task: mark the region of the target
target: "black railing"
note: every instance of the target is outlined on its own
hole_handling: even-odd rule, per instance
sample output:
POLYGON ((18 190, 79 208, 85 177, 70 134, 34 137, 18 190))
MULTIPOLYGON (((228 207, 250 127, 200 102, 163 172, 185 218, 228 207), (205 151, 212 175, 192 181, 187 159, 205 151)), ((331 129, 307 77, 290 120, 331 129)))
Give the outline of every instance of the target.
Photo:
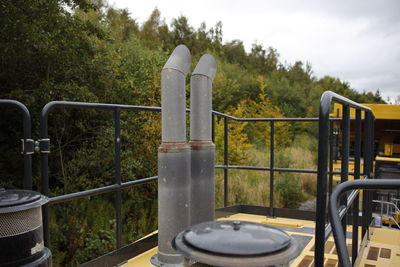
MULTIPOLYGON (((51 110, 58 107, 71 108, 83 108, 100 109, 113 110, 115 115, 114 118, 114 126, 115 132, 114 136, 115 158, 115 177, 114 184, 102 187, 50 198, 49 203, 43 206, 44 238, 45 246, 49 246, 49 228, 48 205, 50 204, 61 203, 81 198, 109 192, 115 192, 115 204, 114 202, 116 225, 116 241, 117 249, 122 248, 122 228, 121 207, 122 203, 121 194, 121 189, 132 186, 145 183, 156 180, 158 177, 150 177, 122 183, 121 180, 121 133, 120 114, 121 110, 127 110, 156 111, 158 112, 162 109, 158 107, 109 104, 75 102, 59 101, 54 101, 45 105, 41 113, 40 122, 40 138, 39 142, 49 143, 48 130, 48 117, 51 110)), ((49 144, 42 146, 48 148, 41 151, 41 159, 42 193, 47 196, 49 195, 48 157, 50 152, 49 148, 49 144)))
MULTIPOLYGON (((229 205, 228 191, 229 185, 229 169, 249 170, 258 171, 268 171, 270 175, 269 196, 269 202, 270 216, 275 217, 274 190, 274 173, 277 172, 310 173, 316 174, 318 170, 288 168, 283 168, 275 167, 275 130, 274 132, 275 122, 317 122, 319 118, 239 118, 218 112, 213 111, 213 126, 215 125, 215 115, 224 119, 224 134, 223 165, 216 165, 216 169, 223 169, 224 173, 224 207, 229 205), (228 152, 229 148, 228 141, 228 137, 229 133, 228 128, 228 120, 239 122, 265 122, 270 124, 270 133, 269 138, 270 144, 269 148, 270 166, 266 167, 250 166, 241 166, 229 165, 228 152)), ((213 127, 213 136, 215 136, 215 128, 213 127)))
MULTIPOLYGON (((352 263, 350 263, 349 256, 346 245, 346 240, 345 233, 341 224, 341 219, 343 216, 338 211, 338 207, 337 202, 344 194, 347 191, 355 189, 356 190, 352 191, 358 194, 358 190, 363 189, 372 189, 376 190, 383 189, 391 189, 400 188, 400 179, 385 179, 369 180, 365 179, 363 180, 359 180, 347 181, 338 185, 333 193, 332 193, 329 205, 329 209, 330 219, 332 223, 333 232, 336 248, 338 255, 340 266, 347 267, 351 267, 352 263)), ((345 209, 349 207, 353 204, 353 207, 359 203, 351 201, 346 206, 342 206, 341 210, 345 209)), ((352 258, 353 264, 357 256, 352 253, 352 258)), ((358 239, 355 244, 353 239, 353 248, 358 246, 358 239)), ((352 232, 358 232, 358 228, 352 232)))
MULTIPOLYGON (((321 219, 318 212, 318 204, 321 198, 320 182, 321 178, 320 171, 307 169, 283 168, 275 167, 275 122, 316 122, 320 121, 320 137, 328 136, 322 143, 323 147, 328 144, 329 132, 329 124, 336 120, 341 122, 341 118, 329 118, 329 106, 332 99, 341 103, 347 103, 339 96, 330 93, 323 96, 321 106, 324 112, 322 117, 323 125, 328 125, 325 130, 325 126, 321 126, 321 113, 319 118, 238 118, 218 112, 213 111, 212 130, 212 136, 214 141, 215 133, 215 117, 221 117, 224 121, 223 165, 216 165, 216 169, 223 169, 224 173, 224 207, 228 206, 229 202, 228 194, 229 182, 229 170, 234 169, 258 171, 265 171, 270 173, 270 183, 269 216, 275 216, 274 193, 274 172, 281 172, 308 173, 318 174, 317 218, 317 232, 322 224, 323 234, 323 239, 326 240, 326 233, 330 232, 330 226, 325 226, 326 219, 325 216, 321 219), (229 165, 229 159, 228 154, 229 146, 228 139, 229 133, 228 129, 229 125, 229 120, 240 122, 262 122, 269 123, 270 129, 270 133, 268 137, 270 140, 269 152, 270 156, 270 166, 265 167, 253 166, 243 166, 229 165), (327 101, 328 96, 331 100, 327 101)), ((40 119, 40 140, 38 140, 38 149, 41 154, 41 188, 44 195, 49 195, 49 187, 48 162, 50 151, 50 142, 48 134, 48 118, 51 110, 62 107, 69 108, 102 109, 114 111, 114 126, 115 132, 114 136, 115 160, 115 178, 113 184, 106 186, 54 197, 50 198, 49 204, 43 207, 43 213, 44 235, 45 245, 49 247, 49 228, 48 205, 53 205, 86 197, 114 191, 116 195, 114 204, 116 224, 116 241, 118 250, 122 247, 121 189, 157 180, 157 176, 145 178, 127 182, 121 182, 121 141, 120 114, 121 110, 132 110, 159 112, 162 111, 160 107, 92 103, 57 101, 49 103, 43 108, 40 119)), ((30 120, 29 111, 19 101, 17 105, 24 111, 24 140, 30 140, 30 120)), ((24 184, 31 186, 32 182, 31 154, 24 155, 24 161, 26 156, 31 161, 27 163, 30 168, 25 168, 24 180, 24 184)), ((331 184, 333 174, 342 174, 342 177, 346 177, 346 173, 342 172, 336 172, 332 170, 324 172, 325 176, 329 174, 329 179, 331 184)), ((355 178, 360 176, 360 168, 356 166, 354 173, 355 178)), ((0 104, 16 104, 11 100, 1 100, 0 104)), ((361 113, 356 116, 356 125, 361 124, 361 113)), ((325 184, 321 184, 326 198, 326 179, 325 184)), ((358 107, 359 105, 353 102, 349 102, 351 107, 358 107)), ((325 155, 329 150, 319 151, 319 155, 325 155)), ((360 153, 356 154, 356 162, 360 160, 360 153)), ((366 162, 364 162, 364 170, 372 170, 366 166, 366 162)), ((316 256, 321 248, 316 247, 316 256)), ((343 119, 343 123, 348 123, 348 119, 343 119)), ((330 157, 330 166, 332 166, 332 157, 330 157)), ((322 260, 324 250, 322 244, 322 260)), ((348 157, 343 160, 348 163, 348 157)), ((362 136, 360 130, 358 136, 362 136)), ((372 150, 372 146, 366 148, 372 150)), ((325 215, 325 208, 322 213, 325 215)), ((320 147, 321 149, 321 137, 320 139, 320 147)), ((317 237, 322 236, 317 233, 317 237)), ((365 112, 367 118, 368 112, 365 112)))
MULTIPOLYGON (((329 153, 330 147, 329 143, 332 129, 332 123, 329 116, 331 105, 333 102, 341 104, 343 112, 341 121, 342 125, 341 173, 341 183, 347 182, 349 173, 348 169, 349 163, 350 131, 350 108, 355 109, 356 116, 355 121, 355 154, 354 161, 355 167, 353 175, 355 180, 360 179, 362 118, 362 112, 364 112, 364 147, 363 156, 364 178, 371 178, 372 165, 374 153, 373 146, 374 142, 373 130, 374 132, 374 116, 370 108, 359 104, 327 90, 321 97, 319 120, 318 168, 317 187, 316 229, 315 234, 315 266, 322 267, 324 263, 324 247, 325 243, 332 231, 332 227, 327 221, 326 201, 327 199, 327 177, 329 177, 330 183, 332 174, 329 173, 333 165, 333 160, 332 153, 329 153)), ((341 196, 340 200, 341 208, 339 211, 343 231, 346 232, 346 214, 350 209, 351 203, 353 203, 352 253, 353 263, 357 256, 358 250, 358 207, 359 203, 358 196, 358 192, 354 192, 348 196, 341 196)), ((364 235, 371 219, 371 201, 369 193, 364 191, 363 199, 362 222, 362 235, 364 235)), ((329 193, 332 189, 330 184, 329 193)))

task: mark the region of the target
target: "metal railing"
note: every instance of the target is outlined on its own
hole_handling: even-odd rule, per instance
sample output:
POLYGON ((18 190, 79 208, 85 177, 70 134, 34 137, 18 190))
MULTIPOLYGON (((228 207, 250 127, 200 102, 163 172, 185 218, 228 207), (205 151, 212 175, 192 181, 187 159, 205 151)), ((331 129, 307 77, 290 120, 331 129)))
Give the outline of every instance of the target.
POLYGON ((48 161, 50 150, 48 131, 48 120, 49 114, 52 109, 61 107, 68 108, 85 108, 110 110, 114 111, 114 127, 115 131, 114 136, 115 158, 115 177, 114 184, 106 186, 79 192, 49 198, 49 204, 43 205, 44 237, 45 246, 49 246, 49 222, 48 205, 65 202, 78 199, 85 197, 111 192, 115 192, 115 204, 114 202, 116 225, 116 241, 117 249, 122 248, 122 228, 121 207, 122 203, 121 194, 121 189, 156 180, 157 176, 140 179, 122 183, 121 180, 121 126, 120 119, 121 110, 126 110, 131 111, 135 110, 146 111, 153 111, 160 112, 161 108, 157 107, 110 104, 75 102, 59 101, 55 101, 47 103, 42 110, 40 118, 40 138, 39 142, 46 142, 42 147, 47 149, 41 149, 41 179, 42 193, 47 196, 49 195, 48 161))
MULTIPOLYGON (((376 179, 378 180, 370 179, 359 180, 347 181, 337 186, 334 192, 332 193, 330 201, 329 208, 330 219, 332 223, 333 232, 336 248, 338 255, 340 266, 347 267, 353 266, 349 259, 349 255, 347 250, 345 232, 342 227, 341 222, 341 217, 338 210, 337 202, 344 194, 347 191, 355 189, 353 192, 357 192, 361 189, 375 189, 373 190, 387 189, 400 188, 400 179, 376 179)), ((356 258, 356 255, 352 254, 353 264, 356 258)), ((352 203, 352 201, 346 205, 349 207, 352 203)), ((358 231, 358 226, 355 231, 353 229, 353 233, 358 231)), ((351 245, 358 246, 358 242, 351 245)))
POLYGON ((400 210, 397 206, 397 200, 396 203, 386 201, 378 200, 373 200, 373 204, 374 203, 380 204, 380 212, 379 214, 382 219, 385 218, 389 220, 389 227, 391 227, 393 222, 397 227, 399 229, 400 229, 400 225, 397 222, 393 216, 394 215, 400 214, 400 210))
MULTIPOLYGON (((331 119, 329 117, 331 104, 335 102, 341 104, 343 112, 341 124, 342 129, 341 170, 341 183, 347 182, 349 173, 348 169, 349 163, 350 133, 350 108, 355 109, 355 135, 354 158, 354 180, 360 179, 361 151, 362 127, 364 134, 363 162, 364 172, 363 177, 367 179, 371 177, 373 163, 374 149, 374 116, 370 108, 359 104, 332 92, 328 91, 321 96, 319 119, 318 169, 317 186, 316 230, 315 231, 315 266, 322 267, 324 263, 324 249, 325 243, 332 231, 331 224, 326 220, 328 219, 326 207, 327 193, 327 178, 332 168, 332 147, 330 147, 330 133, 332 129, 331 119), (362 111, 364 114, 364 125, 362 125, 362 111)), ((358 251, 358 224, 359 204, 358 191, 354 191, 348 196, 340 196, 340 207, 339 213, 342 231, 346 232, 347 227, 346 216, 353 202, 352 211, 353 216, 352 227, 352 258, 354 264, 358 251)), ((363 196, 362 215, 362 237, 366 233, 372 213, 371 206, 371 197, 369 192, 364 191, 363 196)), ((332 191, 330 186, 329 191, 329 195, 332 191)))
MULTIPOLYGON (((320 136, 325 137, 322 141, 322 146, 327 146, 329 138, 329 126, 334 121, 341 121, 348 124, 350 119, 348 113, 343 119, 337 118, 329 118, 329 106, 332 99, 349 106, 354 107, 361 106, 353 102, 348 103, 343 98, 329 92, 323 95, 322 99, 321 108, 324 112, 321 118, 239 118, 213 111, 212 128, 212 137, 215 138, 215 121, 216 117, 222 118, 224 123, 223 144, 223 165, 216 165, 216 169, 223 169, 224 185, 224 207, 228 206, 229 170, 233 169, 259 171, 265 171, 270 173, 269 200, 269 215, 274 216, 275 212, 274 197, 274 172, 286 172, 318 174, 317 212, 317 219, 316 238, 321 237, 320 229, 322 224, 323 241, 327 238, 326 233, 330 232, 330 225, 325 226, 325 207, 323 211, 324 216, 321 220, 321 206, 318 202, 321 201, 321 195, 326 199, 326 181, 321 185, 321 175, 328 175, 331 184, 333 174, 341 174, 343 179, 348 174, 353 174, 356 180, 360 175, 360 169, 359 165, 361 152, 361 141, 356 146, 356 163, 354 173, 348 172, 348 156, 344 152, 341 172, 336 172, 331 169, 320 173, 321 167, 318 170, 286 168, 275 167, 275 122, 320 122, 320 136), (229 120, 239 122, 262 122, 269 123, 270 128, 269 141, 270 166, 265 167, 253 166, 243 166, 229 165, 228 151, 229 147, 228 139, 229 135, 229 120), (322 194, 320 187, 324 189, 322 194), (331 98, 328 102, 326 98, 331 98)), ((112 185, 101 187, 59 196, 51 197, 49 203, 43 207, 44 238, 46 246, 49 246, 49 223, 48 206, 108 192, 115 192, 115 200, 114 204, 116 224, 116 237, 117 249, 122 248, 121 189, 157 180, 157 176, 149 177, 127 182, 121 182, 121 131, 120 116, 121 110, 132 111, 136 110, 143 111, 160 112, 161 108, 157 107, 126 105, 91 103, 59 101, 54 101, 45 105, 40 115, 40 137, 38 144, 41 161, 41 188, 44 195, 49 195, 49 170, 48 163, 50 151, 50 142, 48 134, 48 118, 51 110, 62 107, 67 108, 101 109, 114 111, 114 117, 115 179, 112 185)), ((24 111, 24 140, 30 139, 30 120, 29 111, 19 101, 17 105, 24 111)), ((32 181, 31 154, 24 155, 24 157, 30 158, 30 162, 26 161, 30 168, 25 168, 24 180, 31 187, 32 181)), ((361 137, 361 113, 356 110, 356 137, 361 137)), ((11 100, 1 100, 0 104, 16 104, 11 100)), ((368 159, 364 164, 364 170, 371 171, 372 163, 368 169, 368 159)), ((318 251, 322 250, 322 259, 324 249, 316 246, 316 264, 318 251)), ((318 151, 320 155, 325 155, 329 150, 318 151)), ((365 149, 373 149, 364 142, 365 149)), ((333 159, 330 155, 329 160, 331 167, 333 159)), ((369 113, 365 112, 367 118, 369 113)), ((347 128, 347 139, 349 133, 347 128)), ((321 137, 319 147, 321 148, 321 137)), ((367 139, 371 138, 368 134, 367 139)), ((324 199, 324 208, 326 203, 324 199)))
MULTIPOLYGON (((223 169, 224 183, 224 207, 229 205, 228 193, 229 183, 229 169, 263 171, 268 171, 270 176, 269 195, 269 202, 270 216, 275 216, 274 206, 275 208, 274 199, 274 172, 283 172, 306 173, 316 174, 318 170, 305 169, 285 168, 275 167, 275 122, 317 122, 319 118, 239 118, 218 112, 213 111, 213 126, 215 125, 215 115, 224 119, 223 150, 223 165, 216 165, 216 169, 223 169), (268 167, 251 166, 245 166, 229 165, 228 151, 229 149, 228 137, 229 133, 229 120, 239 122, 264 122, 269 123, 270 131, 269 140, 270 144, 269 148, 270 164, 268 167)), ((213 127, 213 140, 215 135, 214 131, 215 127, 213 127)))
MULTIPOLYGON (((260 171, 266 171, 270 173, 270 194, 269 205, 270 215, 274 217, 274 172, 281 172, 309 173, 316 174, 317 170, 286 168, 276 167, 274 162, 275 148, 275 134, 274 127, 276 122, 317 122, 319 118, 238 118, 215 111, 213 111, 212 130, 213 141, 215 136, 215 119, 217 116, 223 118, 224 124, 223 165, 216 165, 215 168, 224 170, 224 207, 228 206, 229 170, 234 169, 260 171), (228 139, 229 133, 228 129, 229 125, 229 120, 240 122, 265 122, 270 124, 270 132, 269 136, 270 142, 269 152, 270 156, 270 166, 266 167, 252 166, 243 166, 229 165, 229 159, 228 154, 229 146, 228 139)), ((117 249, 121 248, 122 244, 121 193, 121 189, 157 180, 157 176, 149 177, 127 182, 121 182, 121 131, 120 116, 121 110, 134 111, 143 111, 160 112, 162 108, 158 107, 94 103, 60 101, 55 101, 47 103, 42 110, 40 118, 40 139, 36 142, 37 150, 40 154, 41 164, 41 192, 48 197, 49 193, 49 169, 50 141, 48 133, 49 113, 56 108, 95 109, 109 110, 114 112, 114 120, 115 178, 113 184, 101 187, 73 193, 51 197, 48 204, 43 207, 43 216, 44 236, 45 246, 49 246, 49 219, 48 206, 96 195, 111 192, 115 192, 115 202, 114 202, 116 225, 116 239, 117 249)), ((34 151, 34 142, 31 138, 31 122, 28 109, 20 102, 12 100, 0 100, 0 104, 12 104, 20 108, 23 112, 24 140, 30 140, 23 142, 31 144, 28 151, 26 144, 25 147, 29 153, 24 153, 24 188, 28 189, 32 189, 32 155, 34 151)), ((188 108, 187 112, 191 112, 188 108)))

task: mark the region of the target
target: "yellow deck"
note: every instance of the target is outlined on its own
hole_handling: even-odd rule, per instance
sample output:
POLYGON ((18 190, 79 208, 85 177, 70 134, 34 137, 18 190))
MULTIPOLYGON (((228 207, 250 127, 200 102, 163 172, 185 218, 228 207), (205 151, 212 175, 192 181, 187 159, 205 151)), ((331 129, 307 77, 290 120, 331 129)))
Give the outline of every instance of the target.
POLYGON ((360 260, 360 266, 365 267, 372 267, 385 266, 396 267, 400 266, 400 230, 383 228, 372 228, 369 242, 362 249, 359 256, 360 260))
MULTIPOLYGON (((296 267, 309 267, 313 266, 314 254, 314 234, 312 230, 315 228, 315 222, 311 221, 285 218, 267 218, 263 216, 240 213, 219 219, 222 220, 236 220, 249 221, 268 224, 280 227, 288 227, 294 231, 285 231, 291 235, 303 236, 309 239, 309 241, 298 258, 293 262, 291 266, 296 267)), ((400 266, 400 256, 395 256, 400 254, 400 231, 396 230, 380 229, 375 229, 374 233, 371 237, 371 241, 368 246, 361 253, 366 255, 364 259, 361 260, 361 267, 386 266, 400 266), (378 257, 378 261, 374 261, 367 259, 370 247, 377 247, 391 250, 391 255, 390 259, 378 257)), ((133 258, 123 265, 125 267, 154 267, 150 263, 150 257, 157 253, 157 247, 150 250, 133 258)), ((338 259, 333 239, 331 236, 325 246, 325 267, 334 267, 338 266, 338 259)), ((348 251, 351 256, 351 239, 347 239, 348 243, 348 251)), ((385 249, 382 255, 387 255, 387 251, 385 249)), ((351 231, 351 226, 349 226, 347 231, 351 231)))

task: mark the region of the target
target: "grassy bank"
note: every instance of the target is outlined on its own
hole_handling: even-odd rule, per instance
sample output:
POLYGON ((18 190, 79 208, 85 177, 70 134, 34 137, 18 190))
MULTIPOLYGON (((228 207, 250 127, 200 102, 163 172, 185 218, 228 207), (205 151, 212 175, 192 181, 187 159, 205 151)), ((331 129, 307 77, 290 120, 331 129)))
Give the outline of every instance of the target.
MULTIPOLYGON (((269 206, 270 189, 270 171, 233 170, 228 170, 229 180, 228 193, 229 205, 240 204, 247 204, 263 206, 269 206)), ((302 202, 313 198, 316 193, 316 174, 279 172, 274 172, 274 190, 275 194, 274 198, 275 206, 277 207, 298 208, 302 202)), ((316 170, 316 153, 313 149, 316 141, 312 137, 300 136, 296 140, 290 147, 284 148, 276 148, 275 153, 275 167, 285 168, 308 169, 316 170)), ((269 166, 270 159, 269 148, 261 150, 254 147, 249 150, 253 160, 247 163, 252 166, 269 166)), ((216 170, 216 207, 223 207, 224 196, 223 192, 224 182, 223 170, 216 170)))

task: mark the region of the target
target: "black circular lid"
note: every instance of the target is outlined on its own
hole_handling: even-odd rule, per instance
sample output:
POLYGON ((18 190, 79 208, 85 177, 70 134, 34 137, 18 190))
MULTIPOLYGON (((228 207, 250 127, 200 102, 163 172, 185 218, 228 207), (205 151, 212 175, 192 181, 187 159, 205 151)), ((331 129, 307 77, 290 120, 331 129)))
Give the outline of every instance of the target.
POLYGON ((215 222, 207 222, 198 224, 190 228, 183 233, 183 242, 192 247, 197 249, 215 254, 231 255, 236 256, 250 256, 265 255, 275 253, 288 247, 291 241, 291 237, 283 231, 267 225, 257 223, 241 221, 217 221, 215 222))
POLYGON ((42 195, 36 192, 27 190, 8 190, 0 189, 0 208, 6 208, 18 206, 23 205, 34 202, 40 199, 41 199, 42 195))

